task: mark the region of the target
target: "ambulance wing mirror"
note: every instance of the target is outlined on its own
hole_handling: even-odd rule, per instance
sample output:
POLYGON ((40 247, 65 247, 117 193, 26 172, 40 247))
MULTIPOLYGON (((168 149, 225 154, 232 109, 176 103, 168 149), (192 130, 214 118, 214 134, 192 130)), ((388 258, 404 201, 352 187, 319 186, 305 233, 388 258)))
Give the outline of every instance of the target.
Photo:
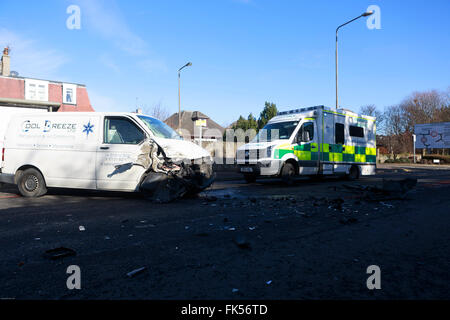
POLYGON ((303 133, 303 142, 307 142, 310 141, 310 136, 309 131, 305 130, 303 133))
POLYGON ((298 144, 302 142, 306 142, 310 141, 310 137, 309 132, 308 130, 304 130, 304 127, 303 124, 299 131, 297 135, 297 139, 296 139, 297 144, 298 144))

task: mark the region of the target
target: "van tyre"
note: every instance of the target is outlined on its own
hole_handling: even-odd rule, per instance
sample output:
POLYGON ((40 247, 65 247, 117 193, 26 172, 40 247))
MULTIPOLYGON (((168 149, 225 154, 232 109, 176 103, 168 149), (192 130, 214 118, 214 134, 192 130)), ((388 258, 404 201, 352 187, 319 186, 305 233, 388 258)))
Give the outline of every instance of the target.
POLYGON ((349 174, 347 175, 347 179, 351 181, 357 180, 359 177, 359 170, 357 166, 352 166, 349 171, 349 174))
POLYGON ((285 184, 290 186, 294 184, 294 180, 296 173, 294 165, 290 163, 285 163, 282 169, 281 174, 281 178, 282 180, 285 184))
POLYGON ((47 192, 45 181, 41 173, 37 170, 33 168, 29 168, 22 172, 19 177, 18 182, 18 188, 21 195, 25 197, 39 197, 43 195, 47 192))
POLYGON ((256 175, 250 174, 246 174, 245 173, 244 178, 247 183, 254 183, 256 180, 256 175))

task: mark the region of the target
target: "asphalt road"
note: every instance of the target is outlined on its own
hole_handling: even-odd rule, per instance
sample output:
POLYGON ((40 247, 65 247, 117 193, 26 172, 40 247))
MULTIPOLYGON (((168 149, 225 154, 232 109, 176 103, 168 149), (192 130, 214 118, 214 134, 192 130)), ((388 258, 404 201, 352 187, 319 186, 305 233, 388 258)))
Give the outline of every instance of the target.
POLYGON ((181 200, 168 204, 151 203, 135 194, 89 192, 67 190, 51 190, 49 195, 36 199, 26 199, 17 195, 14 188, 0 188, 0 298, 27 299, 343 299, 449 299, 450 241, 450 167, 386 166, 378 170, 377 175, 353 182, 332 178, 321 181, 301 180, 292 187, 286 187, 276 180, 261 180, 247 186, 242 180, 218 181, 198 198, 181 200), (378 199, 366 186, 381 186, 382 178, 401 179, 407 177, 418 178, 418 185, 402 199, 386 195, 378 199), (78 265, 81 271, 81 289, 68 290, 66 269, 71 265, 78 265), (369 265, 378 265, 381 271, 381 290, 369 290, 366 285, 369 265), (53 260, 44 256, 45 251, 59 247, 74 249, 76 255, 53 260), (130 278, 126 273, 143 267, 144 271, 130 278))

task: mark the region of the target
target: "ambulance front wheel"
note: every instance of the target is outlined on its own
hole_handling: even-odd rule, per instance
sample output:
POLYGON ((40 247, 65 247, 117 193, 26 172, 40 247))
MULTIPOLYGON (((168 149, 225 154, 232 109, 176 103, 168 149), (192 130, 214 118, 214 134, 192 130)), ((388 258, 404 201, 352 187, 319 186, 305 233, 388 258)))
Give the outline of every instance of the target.
POLYGON ((247 183, 252 183, 256 181, 256 175, 252 174, 244 174, 244 178, 247 183))
POLYGON ((44 179, 41 173, 37 170, 33 168, 29 168, 22 172, 18 180, 18 188, 21 195, 25 197, 38 197, 44 195, 47 191, 46 184, 44 179))
POLYGON ((294 180, 296 173, 296 171, 294 166, 292 163, 286 162, 288 163, 285 163, 281 171, 281 178, 283 182, 289 186, 294 184, 294 180))

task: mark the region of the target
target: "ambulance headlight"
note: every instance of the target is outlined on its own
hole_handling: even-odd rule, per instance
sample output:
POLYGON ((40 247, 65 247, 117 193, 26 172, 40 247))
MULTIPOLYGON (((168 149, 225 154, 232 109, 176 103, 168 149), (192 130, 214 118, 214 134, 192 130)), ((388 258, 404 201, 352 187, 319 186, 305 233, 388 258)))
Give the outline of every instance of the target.
POLYGON ((272 152, 273 146, 271 146, 266 149, 267 150, 266 155, 266 156, 270 158, 272 156, 272 152))

